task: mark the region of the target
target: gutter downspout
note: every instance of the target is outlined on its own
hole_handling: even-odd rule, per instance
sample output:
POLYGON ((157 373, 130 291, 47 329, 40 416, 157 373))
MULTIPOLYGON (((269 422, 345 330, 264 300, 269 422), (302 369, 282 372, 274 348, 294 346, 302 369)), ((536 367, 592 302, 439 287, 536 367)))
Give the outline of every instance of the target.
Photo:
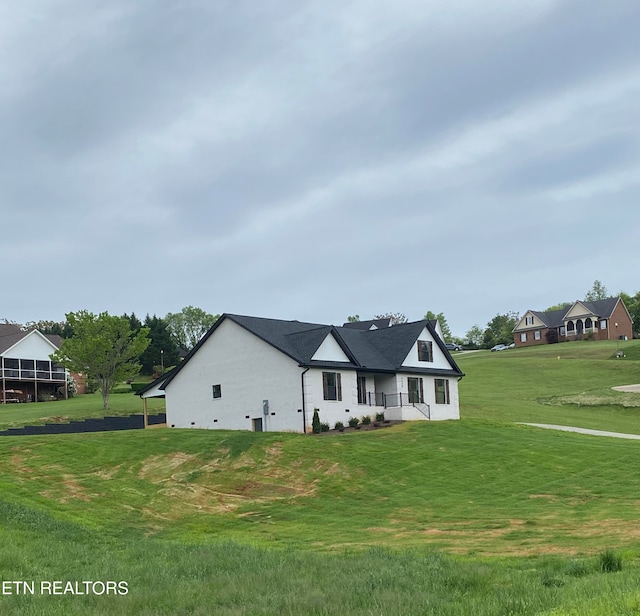
POLYGON ((306 405, 304 389, 304 375, 308 372, 310 368, 308 366, 301 374, 301 382, 302 404, 303 426, 303 434, 306 434, 306 405))

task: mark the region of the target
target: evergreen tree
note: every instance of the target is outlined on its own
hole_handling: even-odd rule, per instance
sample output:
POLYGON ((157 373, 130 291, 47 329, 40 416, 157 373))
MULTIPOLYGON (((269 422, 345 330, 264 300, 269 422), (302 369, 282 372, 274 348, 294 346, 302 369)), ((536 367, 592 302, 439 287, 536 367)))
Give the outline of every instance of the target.
POLYGON ((161 366, 166 372, 166 369, 176 365, 179 361, 179 353, 178 348, 172 336, 164 319, 156 316, 151 317, 147 314, 144 324, 144 327, 149 329, 149 333, 150 343, 142 355, 140 361, 142 366, 141 371, 143 374, 150 375, 154 374, 156 366, 161 366))
POLYGON ((443 333, 444 341, 449 343, 452 339, 452 334, 446 318, 442 312, 437 314, 436 314, 431 311, 427 311, 424 317, 425 320, 437 320, 443 333))

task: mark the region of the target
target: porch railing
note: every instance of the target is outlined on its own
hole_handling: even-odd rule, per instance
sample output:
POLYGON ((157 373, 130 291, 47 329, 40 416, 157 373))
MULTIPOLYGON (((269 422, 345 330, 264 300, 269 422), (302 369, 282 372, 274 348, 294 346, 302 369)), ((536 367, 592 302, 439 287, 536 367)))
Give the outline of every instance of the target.
POLYGON ((66 375, 64 370, 52 370, 48 371, 27 369, 0 368, 0 378, 16 380, 31 380, 64 382, 66 379, 66 375))
POLYGON ((382 392, 367 392, 367 399, 366 403, 370 406, 380 406, 386 408, 394 408, 406 406, 414 406, 417 404, 424 404, 424 399, 420 396, 418 392, 386 394, 382 392))

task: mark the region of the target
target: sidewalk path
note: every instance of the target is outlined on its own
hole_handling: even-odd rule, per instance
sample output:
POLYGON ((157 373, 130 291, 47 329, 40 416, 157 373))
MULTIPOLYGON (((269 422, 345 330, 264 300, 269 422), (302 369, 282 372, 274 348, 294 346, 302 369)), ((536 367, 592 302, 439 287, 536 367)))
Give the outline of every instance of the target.
POLYGON ((531 423, 518 422, 522 425, 524 425, 541 428, 572 432, 596 436, 603 436, 626 439, 633 440, 640 440, 640 434, 629 434, 605 431, 559 425, 531 423))
POLYGON ((640 384, 637 384, 633 385, 629 385, 612 387, 613 390, 624 392, 639 393, 640 393, 640 384))

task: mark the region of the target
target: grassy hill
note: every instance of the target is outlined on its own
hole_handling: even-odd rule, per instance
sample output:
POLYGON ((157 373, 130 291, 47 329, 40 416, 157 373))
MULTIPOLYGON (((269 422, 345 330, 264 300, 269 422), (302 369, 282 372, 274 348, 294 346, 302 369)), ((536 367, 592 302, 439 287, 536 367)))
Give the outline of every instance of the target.
POLYGON ((466 418, 479 418, 503 421, 518 421, 559 424, 640 434, 640 394, 623 393, 612 390, 614 386, 640 383, 640 340, 628 341, 576 342, 512 349, 496 353, 482 352, 457 355, 456 360, 467 375, 460 383, 462 415, 466 418), (615 359, 617 347, 624 352, 625 358, 615 359))
POLYGON ((640 382, 637 342, 627 342, 625 359, 612 359, 616 343, 573 343, 495 353, 482 352, 457 356, 466 376, 461 383, 462 421, 438 423, 409 423, 379 431, 314 437, 292 434, 181 430, 0 438, 0 577, 4 580, 127 580, 127 596, 0 596, 0 613, 25 614, 479 614, 614 615, 637 614, 640 609, 637 518, 640 483, 639 442, 542 430, 513 423, 520 421, 541 421, 639 433, 635 398, 612 392, 611 386, 640 382), (622 559, 622 572, 601 573, 608 556, 622 559))

